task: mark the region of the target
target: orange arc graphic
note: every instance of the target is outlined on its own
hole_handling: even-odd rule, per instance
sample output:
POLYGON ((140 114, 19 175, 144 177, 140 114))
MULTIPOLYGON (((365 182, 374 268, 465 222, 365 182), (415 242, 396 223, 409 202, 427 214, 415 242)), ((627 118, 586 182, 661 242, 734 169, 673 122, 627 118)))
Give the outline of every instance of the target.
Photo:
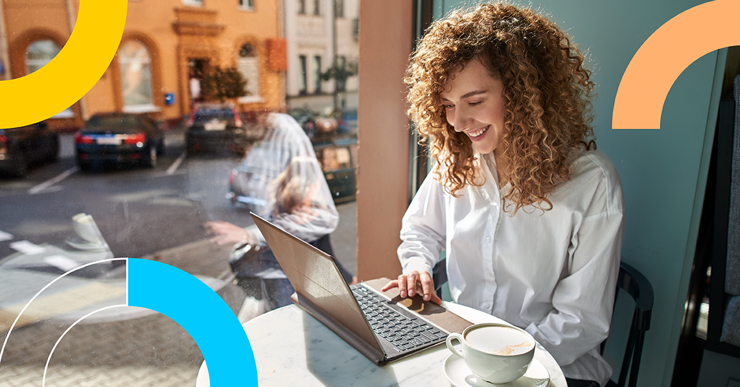
POLYGON ((114 57, 120 43, 125 25, 128 0, 80 0, 79 11, 75 27, 67 42, 55 58, 40 69, 30 74, 16 79, 0 81, 0 128, 10 128, 28 125, 51 117, 68 108, 88 92, 103 75, 114 57))
POLYGON ((740 45, 740 33, 737 28, 737 16, 740 12, 740 0, 717 0, 698 5, 681 13, 667 22, 648 38, 632 59, 623 76, 618 89, 614 105, 612 127, 616 129, 659 129, 663 105, 670 89, 677 78, 695 60, 712 51, 735 45, 740 45))

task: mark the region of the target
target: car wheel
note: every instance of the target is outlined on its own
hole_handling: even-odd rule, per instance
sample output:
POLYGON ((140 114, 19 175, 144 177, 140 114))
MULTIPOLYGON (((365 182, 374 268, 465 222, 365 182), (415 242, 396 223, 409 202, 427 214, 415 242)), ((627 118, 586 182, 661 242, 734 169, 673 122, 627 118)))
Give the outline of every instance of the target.
POLYGON ((88 162, 83 161, 78 158, 77 161, 78 169, 84 172, 89 172, 91 169, 90 163, 88 162))
POLYGON ((14 167, 11 172, 12 175, 19 178, 23 178, 27 176, 28 172, 28 163, 25 157, 20 153, 14 167))
POLYGON ((59 141, 57 137, 55 136, 52 141, 51 144, 48 156, 47 155, 46 161, 52 163, 58 161, 59 157, 59 141))
POLYGON ((157 150, 156 146, 150 146, 149 149, 149 155, 147 159, 146 160, 146 166, 150 168, 155 168, 157 164, 157 150))
POLYGON ((157 155, 160 156, 164 156, 165 154, 165 148, 164 139, 162 139, 158 142, 157 149, 157 155))

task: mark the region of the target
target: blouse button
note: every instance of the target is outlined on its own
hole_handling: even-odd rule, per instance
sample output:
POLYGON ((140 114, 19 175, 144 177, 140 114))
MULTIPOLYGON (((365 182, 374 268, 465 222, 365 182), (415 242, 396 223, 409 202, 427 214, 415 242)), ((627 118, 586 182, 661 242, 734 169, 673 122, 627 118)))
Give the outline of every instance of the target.
POLYGON ((486 242, 490 244, 491 242, 491 238, 490 237, 486 237, 486 242))

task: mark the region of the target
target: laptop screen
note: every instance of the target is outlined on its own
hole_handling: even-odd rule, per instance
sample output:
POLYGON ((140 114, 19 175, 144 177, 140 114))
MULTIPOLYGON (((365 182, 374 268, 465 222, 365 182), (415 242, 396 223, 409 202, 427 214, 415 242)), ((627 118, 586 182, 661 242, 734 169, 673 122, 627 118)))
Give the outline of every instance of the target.
POLYGON ((334 258, 309 244, 280 229, 258 216, 252 213, 252 217, 257 225, 289 280, 298 294, 309 301, 343 326, 350 330, 366 342, 380 349, 376 339, 352 293, 334 262, 334 258))

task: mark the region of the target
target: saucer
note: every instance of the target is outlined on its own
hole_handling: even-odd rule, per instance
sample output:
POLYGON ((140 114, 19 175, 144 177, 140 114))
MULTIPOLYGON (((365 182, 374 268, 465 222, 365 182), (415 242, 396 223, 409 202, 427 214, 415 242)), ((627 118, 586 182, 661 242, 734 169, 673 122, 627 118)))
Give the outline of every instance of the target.
POLYGON ((550 383, 549 373, 543 365, 535 359, 533 359, 526 373, 520 378, 511 382, 502 384, 496 384, 485 381, 472 373, 465 363, 463 359, 455 354, 450 354, 444 362, 444 373, 450 383, 456 387, 547 387, 550 383))
POLYGON ((74 248, 81 250, 93 250, 104 249, 108 247, 106 243, 92 243, 79 237, 75 236, 73 237, 66 238, 65 242, 74 248))

